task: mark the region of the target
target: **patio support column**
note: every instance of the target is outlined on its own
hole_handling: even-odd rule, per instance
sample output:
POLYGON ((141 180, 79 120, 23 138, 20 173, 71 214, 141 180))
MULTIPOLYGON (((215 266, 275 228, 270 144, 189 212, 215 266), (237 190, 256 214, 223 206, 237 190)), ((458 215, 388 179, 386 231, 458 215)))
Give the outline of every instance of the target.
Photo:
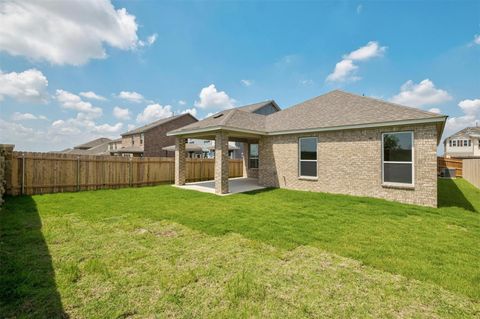
POLYGON ((186 139, 184 138, 176 138, 175 143, 175 185, 185 185, 186 175, 186 139))
POLYGON ((248 177, 248 168, 249 150, 249 144, 247 143, 243 143, 243 162, 242 160, 243 168, 243 176, 244 178, 248 177))
POLYGON ((215 194, 224 194, 229 192, 228 178, 229 170, 228 145, 228 135, 224 132, 218 132, 215 138, 215 194))

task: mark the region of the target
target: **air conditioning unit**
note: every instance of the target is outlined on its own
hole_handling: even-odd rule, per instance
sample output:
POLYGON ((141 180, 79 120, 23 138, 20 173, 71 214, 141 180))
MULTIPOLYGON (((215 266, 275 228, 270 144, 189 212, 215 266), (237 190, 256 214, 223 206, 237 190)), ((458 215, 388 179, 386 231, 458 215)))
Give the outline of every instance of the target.
POLYGON ((456 176, 456 169, 454 168, 443 168, 441 171, 441 177, 450 178, 455 178, 456 176))

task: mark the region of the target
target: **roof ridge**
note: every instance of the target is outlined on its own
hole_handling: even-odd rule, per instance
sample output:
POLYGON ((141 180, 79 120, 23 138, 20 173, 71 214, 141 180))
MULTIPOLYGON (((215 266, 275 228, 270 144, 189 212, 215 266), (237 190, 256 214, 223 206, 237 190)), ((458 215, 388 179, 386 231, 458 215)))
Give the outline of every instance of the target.
MULTIPOLYGON (((160 124, 164 124, 184 116, 190 116, 198 121, 198 119, 188 112, 181 114, 173 115, 169 117, 161 119, 156 120, 147 124, 141 126, 130 130, 124 133, 121 133, 121 135, 127 135, 141 133, 141 132, 132 133, 132 132, 137 131, 141 131, 141 130, 153 125, 156 123, 160 124)), ((154 127, 154 126, 150 128, 148 128, 148 130, 154 127)))
POLYGON ((388 101, 368 96, 361 95, 341 90, 342 89, 336 89, 328 93, 339 92, 356 97, 359 97, 373 100, 379 102, 389 104, 393 106, 405 108, 410 109, 415 111, 419 111, 428 115, 434 115, 439 117, 446 116, 446 115, 436 113, 432 112, 426 111, 422 109, 410 106, 408 106, 388 101))

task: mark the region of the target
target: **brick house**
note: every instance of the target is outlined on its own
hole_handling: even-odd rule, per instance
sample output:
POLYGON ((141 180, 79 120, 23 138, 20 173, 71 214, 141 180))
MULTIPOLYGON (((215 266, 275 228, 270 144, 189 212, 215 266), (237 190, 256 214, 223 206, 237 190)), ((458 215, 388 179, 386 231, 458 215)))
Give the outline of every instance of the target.
POLYGON ((174 152, 165 151, 162 148, 175 143, 175 138, 171 136, 167 136, 167 132, 198 121, 195 117, 188 113, 159 120, 138 128, 129 131, 125 133, 121 134, 121 148, 117 139, 110 143, 110 154, 115 155, 141 157, 143 156, 148 157, 155 156, 170 157, 174 157, 174 152))
POLYGON ((167 133, 176 137, 176 159, 175 184, 185 185, 185 142, 187 138, 214 139, 216 151, 215 166, 215 192, 221 194, 229 192, 227 147, 230 140, 244 143, 244 176, 258 178, 258 183, 262 186, 373 197, 402 202, 437 207, 437 165, 436 152, 445 124, 446 116, 336 90, 282 110, 272 101, 257 103, 254 108, 250 106, 223 111, 203 120, 167 133), (257 108, 269 110, 256 112, 257 108))

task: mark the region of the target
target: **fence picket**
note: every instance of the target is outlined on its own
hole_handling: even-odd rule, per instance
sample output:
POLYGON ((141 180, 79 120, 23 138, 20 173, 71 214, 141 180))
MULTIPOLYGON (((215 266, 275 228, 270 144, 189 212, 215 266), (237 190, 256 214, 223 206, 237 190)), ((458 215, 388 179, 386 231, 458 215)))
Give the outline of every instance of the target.
MULTIPOLYGON (((13 195, 23 194, 27 195, 47 193, 90 190, 97 189, 144 186, 165 183, 174 183, 174 158, 159 157, 141 158, 130 158, 106 156, 83 156, 67 154, 50 153, 14 152, 13 155, 11 179, 8 183, 9 193, 13 195)), ((210 180, 214 178, 214 159, 186 159, 187 182, 210 180)), ((229 160, 229 177, 242 177, 242 160, 229 160)))

